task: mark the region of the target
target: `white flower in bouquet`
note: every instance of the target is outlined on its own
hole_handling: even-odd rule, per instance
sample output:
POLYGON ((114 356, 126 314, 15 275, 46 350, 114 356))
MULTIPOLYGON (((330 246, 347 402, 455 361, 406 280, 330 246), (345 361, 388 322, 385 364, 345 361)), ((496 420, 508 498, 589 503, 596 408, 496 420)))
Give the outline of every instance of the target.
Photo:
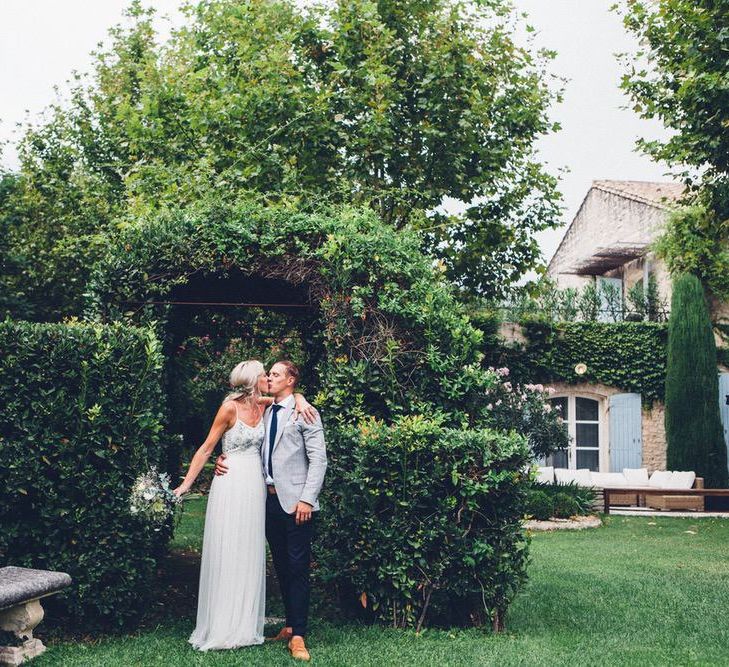
POLYGON ((159 531, 169 518, 174 516, 180 505, 180 501, 175 495, 170 487, 170 481, 168 473, 160 473, 154 467, 140 475, 133 484, 129 502, 130 514, 138 515, 145 519, 159 531))

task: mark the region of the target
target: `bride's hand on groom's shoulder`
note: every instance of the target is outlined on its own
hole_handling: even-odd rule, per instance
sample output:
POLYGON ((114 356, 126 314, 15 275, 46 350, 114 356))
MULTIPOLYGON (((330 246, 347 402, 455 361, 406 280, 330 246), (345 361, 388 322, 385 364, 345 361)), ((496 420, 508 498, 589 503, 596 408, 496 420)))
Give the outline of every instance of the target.
POLYGON ((318 414, 315 408, 306 400, 302 394, 296 392, 295 397, 296 406, 295 409, 297 416, 301 415, 306 423, 311 424, 315 423, 318 414))

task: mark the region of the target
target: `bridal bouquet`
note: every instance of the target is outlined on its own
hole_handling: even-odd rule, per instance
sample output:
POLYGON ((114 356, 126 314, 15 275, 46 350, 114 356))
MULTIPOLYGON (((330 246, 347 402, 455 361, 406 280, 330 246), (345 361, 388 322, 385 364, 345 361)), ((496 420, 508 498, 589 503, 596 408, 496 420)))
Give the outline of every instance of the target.
POLYGON ((153 467, 146 472, 140 475, 135 481, 132 488, 129 504, 131 514, 143 517, 158 530, 163 526, 170 517, 174 516, 180 506, 180 500, 173 492, 170 486, 170 479, 168 473, 160 473, 153 467))

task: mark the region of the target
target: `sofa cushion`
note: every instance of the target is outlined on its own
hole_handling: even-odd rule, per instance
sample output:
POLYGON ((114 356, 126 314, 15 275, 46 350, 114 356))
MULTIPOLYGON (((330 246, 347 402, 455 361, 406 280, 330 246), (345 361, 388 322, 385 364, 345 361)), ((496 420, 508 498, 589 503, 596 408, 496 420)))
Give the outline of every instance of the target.
POLYGON ((693 486, 696 476, 695 472, 691 471, 672 471, 669 481, 662 487, 668 489, 689 489, 693 486))
POLYGON ((538 466, 537 473, 536 481, 540 483, 554 483, 554 466, 538 466))
POLYGON ((649 478, 647 468, 632 469, 628 468, 623 468, 623 474, 625 477, 627 486, 636 487, 643 487, 649 485, 649 478))
POLYGON ((659 471, 657 470, 650 476, 648 485, 651 487, 660 488, 666 488, 665 485, 669 483, 672 475, 672 471, 659 471))
POLYGON ((556 468, 554 469, 556 483, 563 484, 575 483, 580 486, 592 486, 591 473, 590 469, 579 469, 575 470, 560 468, 556 468))
POLYGON ((623 487, 628 486, 626 479, 623 473, 613 472, 607 472, 603 473, 597 472, 591 472, 591 477, 592 485, 599 488, 612 487, 623 487))

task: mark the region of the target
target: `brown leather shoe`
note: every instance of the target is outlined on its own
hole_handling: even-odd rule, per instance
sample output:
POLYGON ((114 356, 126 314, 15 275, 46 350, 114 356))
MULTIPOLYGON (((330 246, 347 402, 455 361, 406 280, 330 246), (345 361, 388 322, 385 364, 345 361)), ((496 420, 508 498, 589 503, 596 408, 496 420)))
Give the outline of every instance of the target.
POLYGON ((303 637, 297 636, 293 636, 290 640, 288 644, 289 651, 294 659, 305 661, 309 661, 311 659, 308 651, 306 648, 303 637))
POLYGON ((277 641, 290 640, 292 637, 292 628, 288 627, 283 627, 276 636, 272 637, 267 637, 266 641, 272 642, 277 641))

